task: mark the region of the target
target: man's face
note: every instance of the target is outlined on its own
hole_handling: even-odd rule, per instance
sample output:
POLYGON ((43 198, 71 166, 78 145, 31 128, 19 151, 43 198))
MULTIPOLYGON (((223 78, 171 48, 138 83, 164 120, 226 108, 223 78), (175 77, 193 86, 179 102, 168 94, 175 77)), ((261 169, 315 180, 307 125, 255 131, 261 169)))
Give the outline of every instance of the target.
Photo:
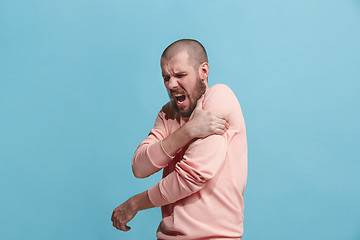
POLYGON ((190 65, 188 61, 188 54, 186 50, 184 50, 176 54, 169 59, 161 59, 161 63, 162 73, 164 81, 165 86, 168 92, 170 98, 175 104, 176 108, 182 117, 189 117, 195 108, 198 100, 205 92, 207 88, 207 86, 204 81, 200 79, 199 71, 194 69, 194 66, 190 65))

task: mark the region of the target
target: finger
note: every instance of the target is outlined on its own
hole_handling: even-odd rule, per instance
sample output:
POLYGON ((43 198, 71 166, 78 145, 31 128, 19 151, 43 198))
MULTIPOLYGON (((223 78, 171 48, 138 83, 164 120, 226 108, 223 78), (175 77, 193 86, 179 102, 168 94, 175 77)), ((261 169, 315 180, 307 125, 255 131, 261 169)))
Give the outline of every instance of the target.
POLYGON ((214 113, 215 116, 226 121, 228 120, 226 116, 224 114, 220 113, 216 112, 218 113, 214 113))
POLYGON ((217 122, 221 128, 226 129, 228 129, 229 125, 224 119, 218 119, 218 122, 217 122))
POLYGON ((223 129, 219 128, 217 130, 216 128, 215 134, 218 135, 223 135, 225 132, 223 129))
POLYGON ((220 126, 216 129, 216 134, 221 135, 222 135, 229 129, 224 125, 220 126))
POLYGON ((126 225, 125 226, 125 231, 128 231, 132 228, 126 225))
POLYGON ((114 223, 114 227, 117 229, 122 231, 122 226, 120 222, 115 220, 114 223))
POLYGON ((217 121, 218 123, 224 126, 226 125, 226 121, 224 119, 220 118, 218 118, 217 121))
POLYGON ((223 130, 226 132, 229 128, 229 124, 226 123, 224 126, 223 130))
POLYGON ((131 228, 129 226, 125 225, 120 225, 119 228, 119 230, 124 231, 125 231, 125 232, 130 230, 131 228))
POLYGON ((204 93, 197 102, 196 108, 198 108, 202 109, 203 105, 204 95, 204 93))
POLYGON ((113 220, 113 225, 116 229, 120 230, 120 221, 114 216, 113 215, 112 222, 113 220))

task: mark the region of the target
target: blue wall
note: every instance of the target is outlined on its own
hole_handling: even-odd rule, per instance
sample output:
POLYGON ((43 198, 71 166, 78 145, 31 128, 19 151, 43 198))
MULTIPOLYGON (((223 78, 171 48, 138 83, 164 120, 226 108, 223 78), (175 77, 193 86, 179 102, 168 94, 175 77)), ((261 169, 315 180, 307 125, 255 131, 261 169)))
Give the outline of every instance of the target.
POLYGON ((157 113, 168 98, 162 83, 159 64, 160 54, 167 45, 180 38, 194 38, 200 40, 208 50, 211 69, 210 84, 225 83, 231 87, 241 103, 247 127, 249 150, 249 173, 245 199, 245 239, 331 239, 360 240, 359 138, 360 46, 360 2, 355 0, 290 1, 286 0, 220 1, 174 1, 66 0, 40 1, 0 0, 0 229, 0 239, 14 240, 27 239, 135 239, 154 239, 157 226, 161 218, 159 208, 140 212, 130 224, 132 230, 125 234, 112 227, 110 219, 113 208, 130 197, 154 185, 161 177, 160 173, 146 180, 135 179, 131 172, 131 160, 133 152, 152 127, 157 113))

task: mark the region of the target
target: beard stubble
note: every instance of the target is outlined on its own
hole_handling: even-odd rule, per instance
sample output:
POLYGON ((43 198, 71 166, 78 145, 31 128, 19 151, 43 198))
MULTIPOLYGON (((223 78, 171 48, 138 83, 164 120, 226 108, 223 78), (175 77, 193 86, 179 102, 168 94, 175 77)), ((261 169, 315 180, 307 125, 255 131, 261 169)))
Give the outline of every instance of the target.
MULTIPOLYGON (((186 118, 186 117, 190 117, 194 109, 196 108, 197 102, 206 91, 206 84, 202 81, 201 81, 200 77, 198 77, 194 91, 194 92, 190 99, 189 98, 190 104, 189 109, 188 109, 185 111, 180 110, 178 107, 176 103, 174 103, 175 110, 183 117, 186 118), (191 103, 191 99, 193 99, 196 101, 192 102, 191 103)), ((169 96, 172 102, 174 100, 169 96)))

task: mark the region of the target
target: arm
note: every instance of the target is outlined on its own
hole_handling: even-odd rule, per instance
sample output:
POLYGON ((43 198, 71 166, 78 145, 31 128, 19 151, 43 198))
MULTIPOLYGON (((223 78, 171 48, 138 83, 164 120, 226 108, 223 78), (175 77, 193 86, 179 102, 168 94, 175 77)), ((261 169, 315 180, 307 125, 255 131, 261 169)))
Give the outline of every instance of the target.
POLYGON ((169 155, 174 155, 192 140, 198 138, 203 138, 215 134, 221 135, 225 133, 229 126, 226 120, 221 114, 203 110, 203 106, 204 94, 198 101, 193 113, 190 118, 191 119, 176 131, 164 139, 162 141, 162 146, 164 151, 169 155))
POLYGON ((111 221, 113 222, 113 226, 119 230, 126 231, 130 230, 131 228, 130 227, 126 225, 130 220, 134 218, 138 211, 148 209, 154 207, 154 205, 150 202, 147 191, 144 192, 139 194, 132 197, 122 204, 115 208, 112 214, 111 221))
POLYGON ((135 177, 142 178, 147 177, 165 167, 172 161, 172 156, 176 154, 181 149, 191 141, 197 138, 202 138, 214 134, 222 134, 228 129, 228 124, 221 115, 202 110, 203 97, 199 99, 197 106, 188 122, 174 132, 168 135, 165 125, 164 116, 164 111, 168 111, 169 105, 165 105, 163 109, 159 114, 156 120, 154 128, 151 131, 149 135, 138 147, 134 155, 132 163, 132 167, 135 177))
POLYGON ((207 182, 215 176, 222 165, 226 157, 226 152, 227 140, 226 136, 212 135, 205 138, 197 140, 190 144, 184 155, 182 160, 177 163, 174 171, 170 173, 157 184, 148 190, 149 198, 154 205, 158 207, 172 203, 189 196, 203 188, 207 182))
MULTIPOLYGON (((227 145, 227 134, 221 135, 212 135, 192 142, 189 146, 184 155, 182 160, 175 165, 175 170, 165 177, 156 185, 148 190, 149 198, 152 203, 156 206, 161 206, 178 201, 202 189, 208 181, 216 175, 221 167, 226 157, 227 145)), ((207 92, 204 102, 204 109, 209 111, 218 112, 229 119, 230 129, 232 128, 231 122, 233 113, 238 109, 239 105, 235 96, 229 88, 223 85, 220 85, 207 92)))
MULTIPOLYGON (((173 202, 190 195, 203 187, 207 180, 211 179, 217 172, 225 159, 226 153, 226 136, 217 134, 221 132, 216 126, 209 132, 217 132, 207 137, 198 139, 191 144, 184 155, 184 159, 177 164, 175 171, 171 173, 152 188, 129 199, 114 210, 112 216, 113 226, 122 231, 127 231, 131 228, 125 225, 136 215, 138 211, 167 204, 173 202)), ((197 115, 195 111, 191 119, 195 119, 190 127, 196 128, 198 122, 201 126, 197 126, 201 129, 205 123, 201 121, 197 122, 199 111, 203 107, 201 102, 198 106, 197 115), (201 103, 201 108, 199 107, 201 103)), ((224 113, 222 116, 227 117, 232 106, 217 108, 213 106, 209 103, 207 108, 211 108, 221 112, 220 108, 222 108, 224 113)), ((173 145, 166 149, 171 152, 171 148, 176 149, 178 145, 173 145)), ((200 115, 204 113, 210 116, 206 111, 200 111, 200 115)), ((229 128, 226 122, 226 128, 229 128)), ((181 132, 176 133, 181 135, 181 132)), ((169 141, 172 141, 170 136, 169 141)), ((215 100, 210 102, 217 102, 215 100)), ((186 131, 183 129, 180 131, 186 131)))
MULTIPOLYGON (((192 145, 198 151, 198 147, 208 146, 216 151, 208 151, 208 154, 201 159, 197 159, 199 167, 191 166, 188 161, 184 160, 181 164, 177 165, 177 170, 173 172, 162 181, 162 185, 168 185, 174 183, 171 188, 175 189, 176 194, 166 200, 161 198, 159 199, 153 197, 150 201, 149 195, 149 191, 153 191, 152 195, 156 195, 158 188, 154 188, 134 196, 123 203, 114 209, 111 219, 115 228, 122 231, 129 231, 131 228, 126 224, 134 218, 138 211, 155 207, 153 202, 157 204, 156 206, 164 205, 170 202, 175 202, 179 197, 183 198, 189 195, 193 192, 195 192, 202 188, 206 181, 214 175, 219 167, 218 165, 222 163, 222 161, 218 161, 211 167, 207 167, 206 171, 200 167, 200 165, 209 165, 208 160, 221 158, 225 158, 225 143, 222 141, 223 137, 218 135, 214 135, 204 139, 199 139, 198 142, 192 145), (185 178, 195 183, 191 185, 187 184, 185 178), (200 142, 205 141, 205 144, 200 142), (201 145, 197 147, 198 143, 201 145), (216 139, 212 139, 213 136, 216 139)), ((191 153, 188 153, 187 157, 191 157, 191 153)))

